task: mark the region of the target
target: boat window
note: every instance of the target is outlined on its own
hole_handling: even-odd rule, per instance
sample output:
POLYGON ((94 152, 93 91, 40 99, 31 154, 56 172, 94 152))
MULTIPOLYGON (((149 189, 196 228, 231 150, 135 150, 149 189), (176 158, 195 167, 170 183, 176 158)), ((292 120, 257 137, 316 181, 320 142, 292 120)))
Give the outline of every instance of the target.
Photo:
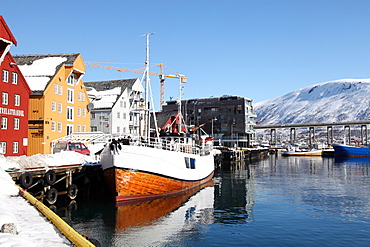
POLYGON ((195 159, 193 158, 185 157, 185 160, 186 168, 191 169, 195 169, 195 159))
POLYGON ((190 167, 191 169, 195 169, 195 159, 194 158, 190 158, 190 167))
POLYGON ((190 168, 190 161, 189 157, 185 157, 185 160, 186 168, 190 168))

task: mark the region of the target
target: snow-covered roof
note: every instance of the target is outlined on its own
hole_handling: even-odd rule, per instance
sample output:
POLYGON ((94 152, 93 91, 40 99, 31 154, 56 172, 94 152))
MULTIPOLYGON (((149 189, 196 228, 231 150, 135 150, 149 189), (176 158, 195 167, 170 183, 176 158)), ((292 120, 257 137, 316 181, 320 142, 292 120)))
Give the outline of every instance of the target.
POLYGON ((112 108, 115 103, 118 99, 121 94, 128 88, 137 91, 144 91, 140 83, 139 79, 135 78, 136 79, 125 79, 105 81, 85 82, 84 84, 86 87, 89 97, 95 99, 91 102, 94 104, 94 109, 112 108))
POLYGON ((49 55, 14 55, 13 57, 17 63, 18 66, 30 87, 32 91, 44 91, 50 81, 60 68, 64 64, 73 64, 73 63, 79 54, 61 54, 53 55, 47 54, 49 55))
MULTIPOLYGON (((95 100, 91 101, 94 105, 94 109, 97 108, 112 108, 117 99, 121 94, 121 89, 120 87, 116 87, 116 88, 104 91, 96 91, 95 89, 95 96, 94 94, 95 100)), ((90 92, 89 95, 91 95, 90 92)))

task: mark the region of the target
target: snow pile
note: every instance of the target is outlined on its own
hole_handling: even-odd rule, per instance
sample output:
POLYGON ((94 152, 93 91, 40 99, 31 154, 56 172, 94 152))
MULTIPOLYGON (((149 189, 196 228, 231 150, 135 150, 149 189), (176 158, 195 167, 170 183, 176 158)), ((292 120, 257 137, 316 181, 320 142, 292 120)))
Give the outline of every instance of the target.
POLYGON ((74 164, 84 164, 94 162, 92 157, 83 155, 72 151, 67 151, 56 154, 50 155, 41 155, 13 157, 8 157, 0 156, 0 231, 4 224, 14 224, 15 234, 4 233, 0 233, 0 246, 43 246, 47 247, 52 246, 72 246, 68 240, 63 236, 59 232, 49 221, 22 197, 18 195, 18 190, 10 176, 5 170, 13 168, 22 169, 32 167, 44 167, 65 165, 74 164))
POLYGON ((0 168, 5 170, 14 168, 15 169, 22 169, 40 167, 44 167, 48 168, 49 167, 66 165, 75 164, 79 164, 94 163, 95 161, 92 156, 88 156, 80 154, 76 152, 70 151, 63 151, 56 154, 38 154, 31 156, 16 156, 8 157, 0 156, 0 168))
POLYGON ((261 125, 295 123, 317 123, 346 122, 360 120, 368 120, 370 117, 370 110, 368 97, 370 90, 370 79, 345 79, 322 83, 299 89, 285 95, 272 99, 267 100, 254 104, 254 108, 257 115, 256 121, 261 125))
POLYGON ((37 91, 44 90, 46 85, 49 81, 51 76, 55 75, 57 66, 66 61, 68 59, 65 57, 49 57, 36 60, 30 65, 18 65, 24 77, 26 77, 28 85, 29 85, 32 91, 37 91))

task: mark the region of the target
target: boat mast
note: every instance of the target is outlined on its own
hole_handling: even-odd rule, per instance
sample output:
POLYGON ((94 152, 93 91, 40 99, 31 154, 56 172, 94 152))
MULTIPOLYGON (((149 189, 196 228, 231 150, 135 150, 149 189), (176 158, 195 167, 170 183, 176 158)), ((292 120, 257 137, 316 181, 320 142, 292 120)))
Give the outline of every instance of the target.
POLYGON ((149 140, 150 132, 150 116, 149 93, 149 85, 150 81, 149 72, 149 36, 152 35, 157 34, 155 33, 147 33, 139 37, 146 36, 146 53, 145 70, 144 74, 145 74, 145 100, 144 99, 145 104, 145 108, 144 125, 144 134, 143 136, 148 140, 149 140))

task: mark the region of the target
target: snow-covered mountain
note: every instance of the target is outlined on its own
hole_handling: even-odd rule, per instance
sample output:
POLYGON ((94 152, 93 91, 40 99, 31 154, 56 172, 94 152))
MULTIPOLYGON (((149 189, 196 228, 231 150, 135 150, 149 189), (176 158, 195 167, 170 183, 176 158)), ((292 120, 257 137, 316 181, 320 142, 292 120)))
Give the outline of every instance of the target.
POLYGON ((279 124, 298 123, 317 123, 346 122, 360 120, 370 120, 370 79, 343 79, 318 84, 299 89, 282 96, 260 102, 254 104, 254 109, 257 115, 256 121, 258 122, 258 125, 279 124))

